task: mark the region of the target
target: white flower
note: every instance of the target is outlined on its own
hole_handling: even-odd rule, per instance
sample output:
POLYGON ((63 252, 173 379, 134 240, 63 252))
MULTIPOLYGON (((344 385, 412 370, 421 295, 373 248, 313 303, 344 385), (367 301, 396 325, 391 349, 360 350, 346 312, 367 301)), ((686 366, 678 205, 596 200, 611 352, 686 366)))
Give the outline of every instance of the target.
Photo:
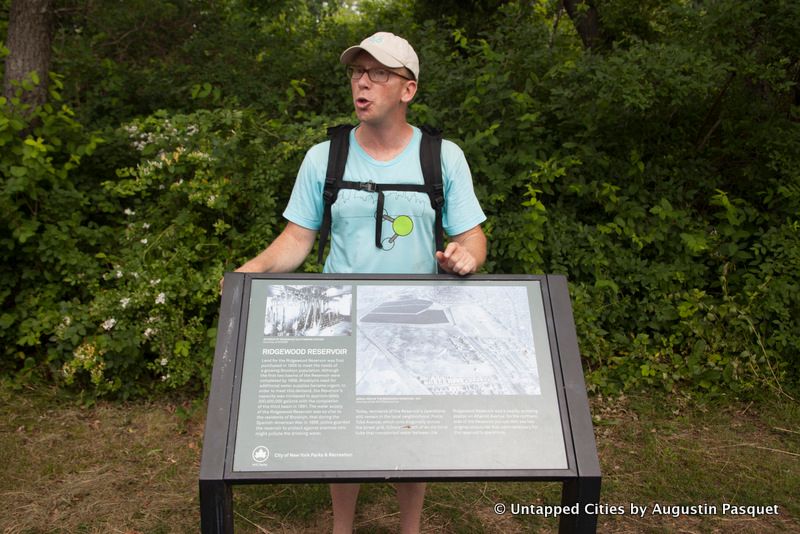
POLYGON ((103 322, 101 326, 107 331, 111 330, 116 324, 117 323, 116 319, 112 318, 110 318, 103 322))
POLYGON ((167 374, 162 376, 162 381, 165 381, 169 379, 170 378, 170 374, 169 373, 167 374))
POLYGON ((161 279, 151 279, 150 281, 150 285, 153 286, 154 286, 160 283, 161 281, 161 279))
POLYGON ((147 244, 148 240, 147 238, 144 238, 139 241, 143 244, 147 244))
POLYGON ((147 328, 144 332, 144 336, 147 340, 155 334, 155 330, 151 328, 147 328))
POLYGON ((123 309, 127 308, 127 307, 129 304, 131 299, 126 297, 127 298, 123 298, 119 301, 122 308, 123 309))
POLYGON ((124 273, 120 270, 117 270, 116 273, 116 278, 122 278, 123 274, 124 273))
POLYGON ((166 300, 166 296, 165 293, 161 292, 162 293, 159 293, 155 300, 155 303, 158 304, 164 304, 166 300))
POLYGON ((124 210, 124 214, 130 216, 131 216, 135 215, 135 211, 130 209, 131 208, 127 208, 124 210))
POLYGON ((162 366, 166 366, 168 362, 168 359, 166 358, 162 358, 160 362, 160 363, 162 366))

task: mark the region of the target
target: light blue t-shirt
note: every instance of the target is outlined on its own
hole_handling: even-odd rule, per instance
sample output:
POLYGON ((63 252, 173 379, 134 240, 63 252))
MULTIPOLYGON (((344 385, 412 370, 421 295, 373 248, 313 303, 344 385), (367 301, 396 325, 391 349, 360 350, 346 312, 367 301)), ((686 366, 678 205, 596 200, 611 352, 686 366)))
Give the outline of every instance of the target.
MULTIPOLYGON (((375 245, 375 224, 377 193, 359 190, 341 189, 331 211, 332 218, 329 254, 324 264, 324 273, 436 273, 434 224, 435 216, 427 193, 385 191, 381 249, 375 245)), ((451 141, 443 140, 441 155, 445 203, 443 211, 443 227, 447 235, 457 235, 482 223, 486 218, 474 193, 470 171, 462 150, 451 141)), ((422 133, 414 126, 412 139, 403 152, 390 161, 383 162, 371 158, 356 141, 354 128, 350 133, 350 146, 344 176, 346 181, 385 183, 424 183, 419 156, 422 133)), ((308 151, 301 166, 287 207, 283 214, 286 219, 307 229, 318 230, 322 223, 324 207, 323 194, 330 140, 316 145, 308 151)))

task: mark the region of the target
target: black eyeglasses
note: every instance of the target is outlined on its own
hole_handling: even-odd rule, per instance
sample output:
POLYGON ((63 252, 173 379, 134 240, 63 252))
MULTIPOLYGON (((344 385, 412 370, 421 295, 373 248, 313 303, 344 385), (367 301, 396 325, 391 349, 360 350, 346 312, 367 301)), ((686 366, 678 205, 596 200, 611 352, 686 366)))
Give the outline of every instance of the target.
POLYGON ((346 70, 348 76, 353 80, 359 80, 366 72, 371 82, 382 83, 387 82, 391 74, 395 75, 407 80, 413 80, 409 78, 386 68, 381 67, 369 68, 369 69, 359 66, 349 65, 346 70))

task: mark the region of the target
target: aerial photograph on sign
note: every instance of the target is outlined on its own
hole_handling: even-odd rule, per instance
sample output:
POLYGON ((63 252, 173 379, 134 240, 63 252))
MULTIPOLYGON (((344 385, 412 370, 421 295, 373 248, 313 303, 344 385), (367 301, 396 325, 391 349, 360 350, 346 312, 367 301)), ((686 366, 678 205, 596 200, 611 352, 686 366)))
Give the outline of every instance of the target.
POLYGON ((272 285, 267 288, 266 309, 264 324, 264 336, 279 337, 283 336, 300 337, 316 336, 325 337, 348 336, 352 335, 351 309, 352 303, 352 286, 296 285, 272 285))
POLYGON ((523 286, 376 286, 359 286, 357 297, 357 352, 356 395, 540 395, 540 387, 527 291, 523 286))

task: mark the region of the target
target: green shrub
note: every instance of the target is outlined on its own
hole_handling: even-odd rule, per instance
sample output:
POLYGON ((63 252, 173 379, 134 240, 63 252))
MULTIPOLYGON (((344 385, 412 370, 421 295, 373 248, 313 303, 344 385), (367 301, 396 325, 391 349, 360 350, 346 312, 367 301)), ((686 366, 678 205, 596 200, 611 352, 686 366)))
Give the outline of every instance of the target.
MULTIPOLYGON (((102 216, 109 203, 96 193, 79 170, 82 162, 93 154, 101 140, 77 123, 70 108, 60 103, 58 91, 61 82, 56 77, 53 81, 52 103, 33 109, 21 105, 18 97, 8 101, 0 97, 0 172, 4 178, 0 195, 0 209, 3 219, 0 237, 0 299, 3 303, 2 324, 3 357, 0 370, 30 370, 42 361, 58 365, 53 349, 42 345, 62 321, 61 307, 83 293, 85 280, 98 271, 91 255, 92 242, 103 235, 102 216)), ((73 324, 64 335, 79 334, 73 324)))
MULTIPOLYGON (((321 128, 307 126, 287 128, 250 111, 223 108, 215 111, 202 110, 186 115, 173 115, 163 112, 127 123, 118 132, 140 156, 136 164, 117 169, 117 177, 102 182, 104 193, 118 203, 117 226, 119 232, 112 247, 96 254, 104 274, 90 284, 91 301, 81 304, 90 311, 88 319, 95 333, 82 342, 100 356, 92 380, 100 392, 123 390, 134 384, 145 386, 155 377, 159 387, 176 388, 192 383, 207 385, 215 339, 214 321, 219 300, 219 282, 225 272, 261 250, 283 226, 278 215, 286 200, 304 150, 321 128)), ((65 364, 64 371, 68 379, 88 366, 77 356, 65 364)))
MULTIPOLYGON (((768 388, 789 393, 800 386, 797 319, 800 313, 800 126, 797 95, 800 4, 760 1, 698 6, 681 2, 613 2, 598 6, 607 34, 616 40, 605 49, 587 51, 556 3, 507 2, 477 14, 421 20, 414 2, 360 3, 357 11, 338 4, 276 3, 266 6, 201 3, 174 41, 159 33, 157 51, 146 42, 163 20, 185 20, 173 8, 150 20, 124 4, 87 18, 84 34, 62 26, 55 64, 66 72, 71 103, 87 126, 59 101, 61 78, 54 78, 53 103, 28 114, 4 101, 0 121, 3 229, 0 235, 3 361, 0 371, 26 379, 36 371, 100 394, 130 395, 166 388, 203 386, 209 377, 220 276, 263 249, 284 225, 280 217, 305 149, 324 138, 325 126, 352 119, 348 87, 337 61, 340 50, 379 28, 403 34, 416 46, 422 62, 419 92, 411 107, 411 122, 433 124, 464 149, 487 220, 490 253, 484 270, 495 273, 562 273, 568 276, 589 388, 606 393, 645 387, 718 394, 768 388), (124 34, 125 48, 112 55, 114 36, 103 30, 127 25, 133 19, 146 31, 124 34)), ((310 257, 303 269, 319 270, 310 257)))

